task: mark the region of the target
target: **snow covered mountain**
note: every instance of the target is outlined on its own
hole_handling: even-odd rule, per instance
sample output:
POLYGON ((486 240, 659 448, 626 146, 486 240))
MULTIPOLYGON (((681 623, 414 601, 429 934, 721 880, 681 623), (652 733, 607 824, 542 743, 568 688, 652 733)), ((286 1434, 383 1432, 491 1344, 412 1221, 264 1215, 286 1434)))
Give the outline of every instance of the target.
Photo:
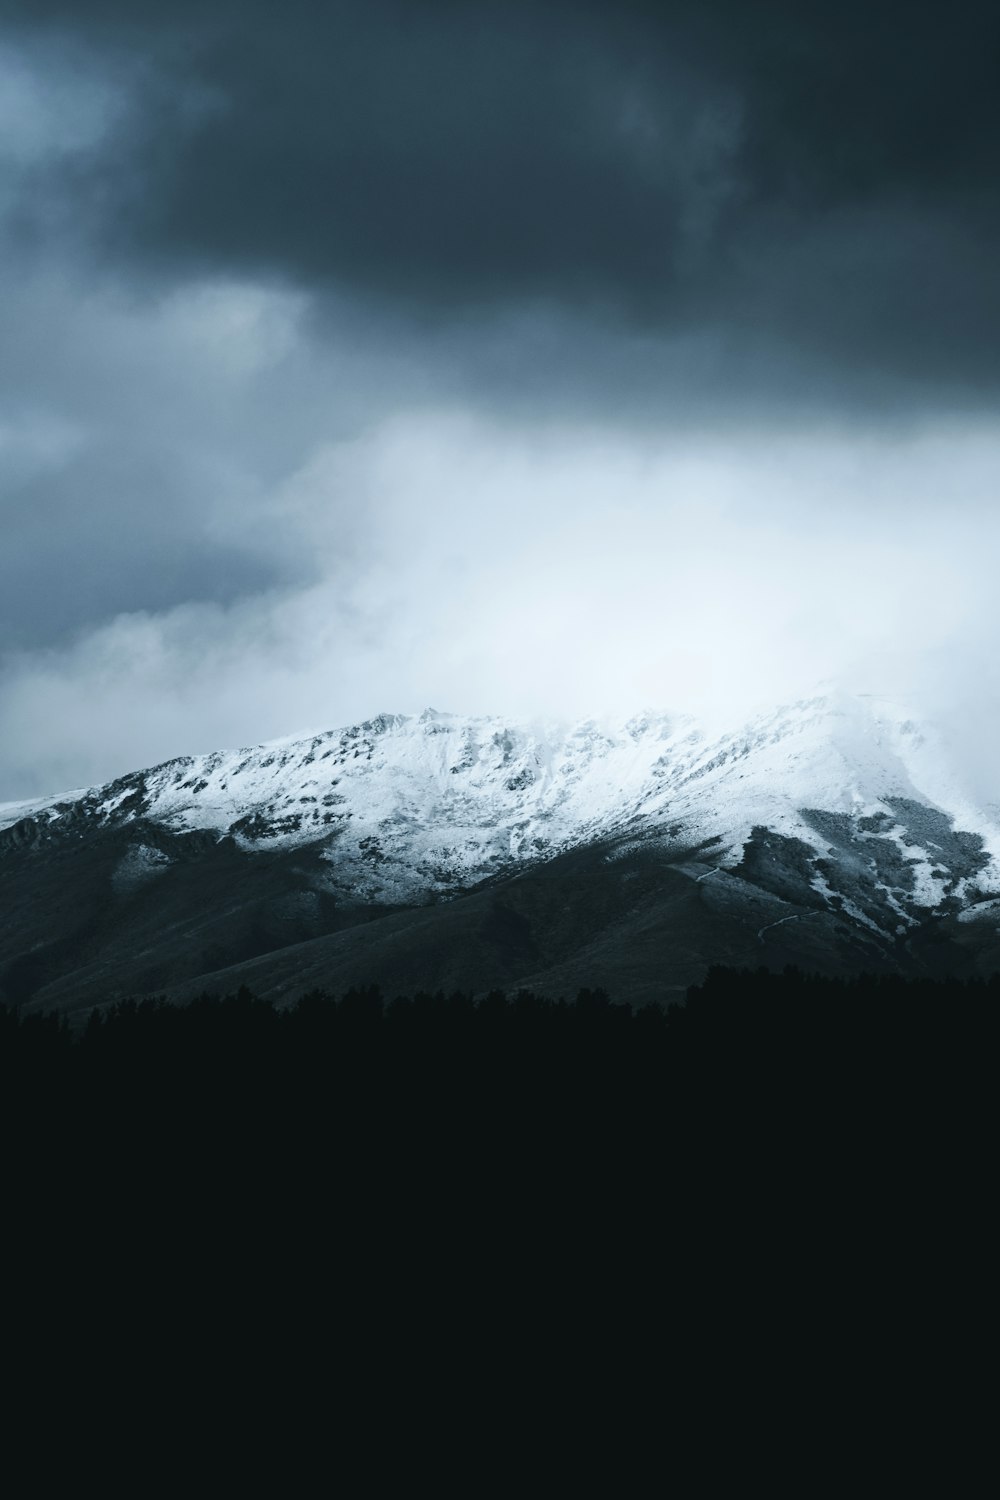
MULTIPOLYGON (((999 891, 1000 821, 968 797, 931 733, 883 702, 834 694, 805 700, 764 715, 736 731, 712 737, 691 720, 647 714, 615 727, 589 721, 566 728, 461 717, 429 710, 417 717, 385 715, 344 730, 166 763, 90 790, 34 804, 0 804, 0 826, 34 839, 105 825, 154 825, 175 833, 198 830, 231 837, 248 851, 318 844, 329 863, 331 887, 362 901, 413 901, 461 887, 583 843, 624 835, 637 840, 654 836, 713 853, 713 862, 727 870, 743 864, 756 827, 801 842, 821 860, 847 845, 901 880, 908 904, 936 908, 947 894, 961 894, 970 880, 999 891)), ((137 843, 127 860, 134 879, 162 864, 164 856, 137 843)))
POLYGON ((702 901, 747 911, 756 934, 785 923, 822 919, 828 930, 890 944, 939 917, 963 922, 989 914, 1000 891, 1000 824, 995 810, 976 804, 931 729, 884 700, 832 693, 784 706, 730 732, 712 733, 692 720, 647 713, 622 724, 519 724, 426 711, 419 716, 384 715, 348 729, 170 762, 99 787, 33 803, 0 805, 0 860, 91 846, 106 850, 107 878, 116 900, 159 886, 170 872, 227 853, 243 870, 281 867, 293 872, 298 912, 321 900, 341 913, 422 908, 546 867, 575 850, 592 850, 609 868, 653 852, 672 875, 700 885, 702 901))

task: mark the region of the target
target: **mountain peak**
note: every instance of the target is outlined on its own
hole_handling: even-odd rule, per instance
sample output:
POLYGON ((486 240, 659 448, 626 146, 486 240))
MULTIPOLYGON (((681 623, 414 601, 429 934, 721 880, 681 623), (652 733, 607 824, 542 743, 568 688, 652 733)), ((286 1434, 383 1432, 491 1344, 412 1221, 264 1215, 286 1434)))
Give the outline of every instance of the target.
MULTIPOLYGON (((416 717, 386 713, 357 725, 241 750, 175 760, 74 796, 0 808, 0 827, 30 819, 55 835, 64 819, 124 820, 138 817, 176 833, 197 830, 255 849, 314 845, 323 850, 338 888, 355 899, 412 900, 473 883, 497 872, 599 838, 670 838, 694 847, 712 842, 722 867, 738 866, 755 827, 801 841, 823 857, 830 840, 810 820, 814 811, 854 820, 888 818, 899 801, 929 806, 975 831, 991 854, 1000 852, 1000 832, 991 818, 969 801, 931 733, 886 700, 831 690, 771 709, 724 733, 710 733, 695 721, 648 710, 616 725, 591 718, 561 727, 425 710, 416 717)), ((901 851, 912 848, 891 822, 882 835, 896 840, 901 851)), ((929 901, 941 893, 928 877, 922 886, 929 901)))

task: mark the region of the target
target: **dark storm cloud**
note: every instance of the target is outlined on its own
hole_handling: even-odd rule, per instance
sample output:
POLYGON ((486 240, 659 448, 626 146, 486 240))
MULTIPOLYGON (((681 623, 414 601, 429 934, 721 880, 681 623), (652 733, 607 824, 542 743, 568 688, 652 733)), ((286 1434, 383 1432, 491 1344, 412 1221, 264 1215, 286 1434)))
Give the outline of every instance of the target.
POLYGON ((277 278, 316 291, 339 288, 435 321, 539 303, 670 336, 720 330, 733 347, 764 346, 851 374, 862 369, 921 384, 988 388, 996 383, 1000 304, 992 263, 998 219, 994 183, 1000 144, 1000 12, 992 5, 865 4, 700 3, 395 3, 122 3, 34 0, 4 7, 19 37, 79 39, 113 70, 145 69, 125 124, 92 151, 26 176, 11 221, 28 240, 41 205, 63 204, 42 220, 89 230, 105 254, 168 276, 212 272, 277 278))

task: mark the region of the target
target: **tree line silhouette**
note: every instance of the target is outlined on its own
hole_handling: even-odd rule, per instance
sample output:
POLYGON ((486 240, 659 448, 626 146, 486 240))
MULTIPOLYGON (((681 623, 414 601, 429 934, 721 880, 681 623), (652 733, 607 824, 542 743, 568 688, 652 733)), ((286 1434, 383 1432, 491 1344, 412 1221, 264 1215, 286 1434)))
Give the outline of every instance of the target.
POLYGON ((318 1431, 363 1432, 367 1465, 389 1450, 383 1411, 422 1441, 490 1418, 482 1461, 528 1419, 551 1423, 554 1383, 582 1379, 581 1408, 607 1424, 612 1400, 643 1411, 643 1431, 659 1432, 667 1387, 715 1391, 723 1368, 742 1392, 757 1391, 769 1361, 784 1364, 780 1432, 813 1419, 817 1371, 829 1368, 831 1396, 884 1411, 885 1371, 961 1363, 956 1329, 975 1327, 983 1282, 976 1262, 990 1242, 1000 978, 965 983, 714 971, 677 1006, 634 1011, 588 989, 569 1002, 532 995, 420 994, 387 1000, 371 987, 333 998, 315 991, 280 1009, 245 992, 176 1006, 154 1001, 113 1003, 74 1032, 62 1018, 0 1012, 0 1076, 9 1305, 46 1316, 56 1335, 32 1334, 15 1360, 28 1389, 48 1392, 53 1349, 77 1351, 73 1389, 88 1390, 95 1351, 111 1347, 125 1382, 158 1392, 159 1412, 197 1400, 214 1420, 227 1383, 267 1411, 287 1382, 318 1431))
POLYGON ((192 1139, 206 1144, 222 1129, 238 1132, 265 1152, 299 1134, 294 1151, 307 1154, 334 1139, 341 1159, 345 1140, 360 1164, 368 1154, 401 1157, 417 1142, 448 1157, 467 1149, 518 1152, 533 1164, 548 1150, 619 1155, 621 1168, 645 1154, 659 1155, 681 1135, 702 1151, 710 1137, 729 1135, 731 1145, 777 1131, 790 1114, 856 1136, 889 1109, 905 1115, 913 1132, 948 1110, 954 1122, 985 1106, 996 1055, 1000 979, 953 981, 871 976, 835 978, 713 968, 680 1006, 638 1008, 613 1004, 603 991, 584 989, 569 1003, 520 990, 515 996, 424 993, 386 1000, 375 987, 354 988, 338 999, 314 990, 281 1009, 247 991, 175 1006, 163 1000, 122 1001, 93 1012, 81 1033, 61 1018, 0 1010, 0 1079, 10 1142, 58 1141, 63 1151, 90 1135, 113 1155, 141 1137, 148 1149, 192 1139))

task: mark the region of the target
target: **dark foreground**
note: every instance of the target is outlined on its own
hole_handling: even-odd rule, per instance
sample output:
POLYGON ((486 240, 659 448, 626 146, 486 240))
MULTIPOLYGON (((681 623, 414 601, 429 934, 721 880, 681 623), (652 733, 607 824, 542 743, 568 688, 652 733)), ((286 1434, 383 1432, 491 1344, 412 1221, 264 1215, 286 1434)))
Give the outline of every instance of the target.
MULTIPOLYGON (((75 1038, 60 1021, 2 1016, 2 1069, 9 1304, 35 1315, 35 1332, 16 1355, 27 1388, 87 1396, 110 1351, 116 1393, 134 1377, 158 1413, 171 1400, 182 1423, 227 1423, 230 1397, 245 1381, 276 1410, 293 1386, 306 1424, 370 1426, 380 1413, 421 1412, 419 1451, 438 1436, 455 1459, 469 1424, 501 1422, 508 1439, 561 1421, 562 1401, 579 1380, 607 1423, 621 1402, 648 1437, 681 1394, 711 1403, 773 1395, 772 1421, 786 1436, 831 1418, 902 1441, 898 1394, 918 1382, 905 1420, 967 1379, 986 1313, 996 1133, 996 1075, 1000 982, 837 981, 714 970, 682 1009, 629 1011, 585 990, 573 1004, 518 997, 423 996, 384 1004, 374 991, 353 991, 337 1003, 315 993, 284 1013, 246 994, 184 1007, 119 1005, 75 1038)), ((382 1435, 367 1450, 373 1474, 397 1451, 382 1435)))

